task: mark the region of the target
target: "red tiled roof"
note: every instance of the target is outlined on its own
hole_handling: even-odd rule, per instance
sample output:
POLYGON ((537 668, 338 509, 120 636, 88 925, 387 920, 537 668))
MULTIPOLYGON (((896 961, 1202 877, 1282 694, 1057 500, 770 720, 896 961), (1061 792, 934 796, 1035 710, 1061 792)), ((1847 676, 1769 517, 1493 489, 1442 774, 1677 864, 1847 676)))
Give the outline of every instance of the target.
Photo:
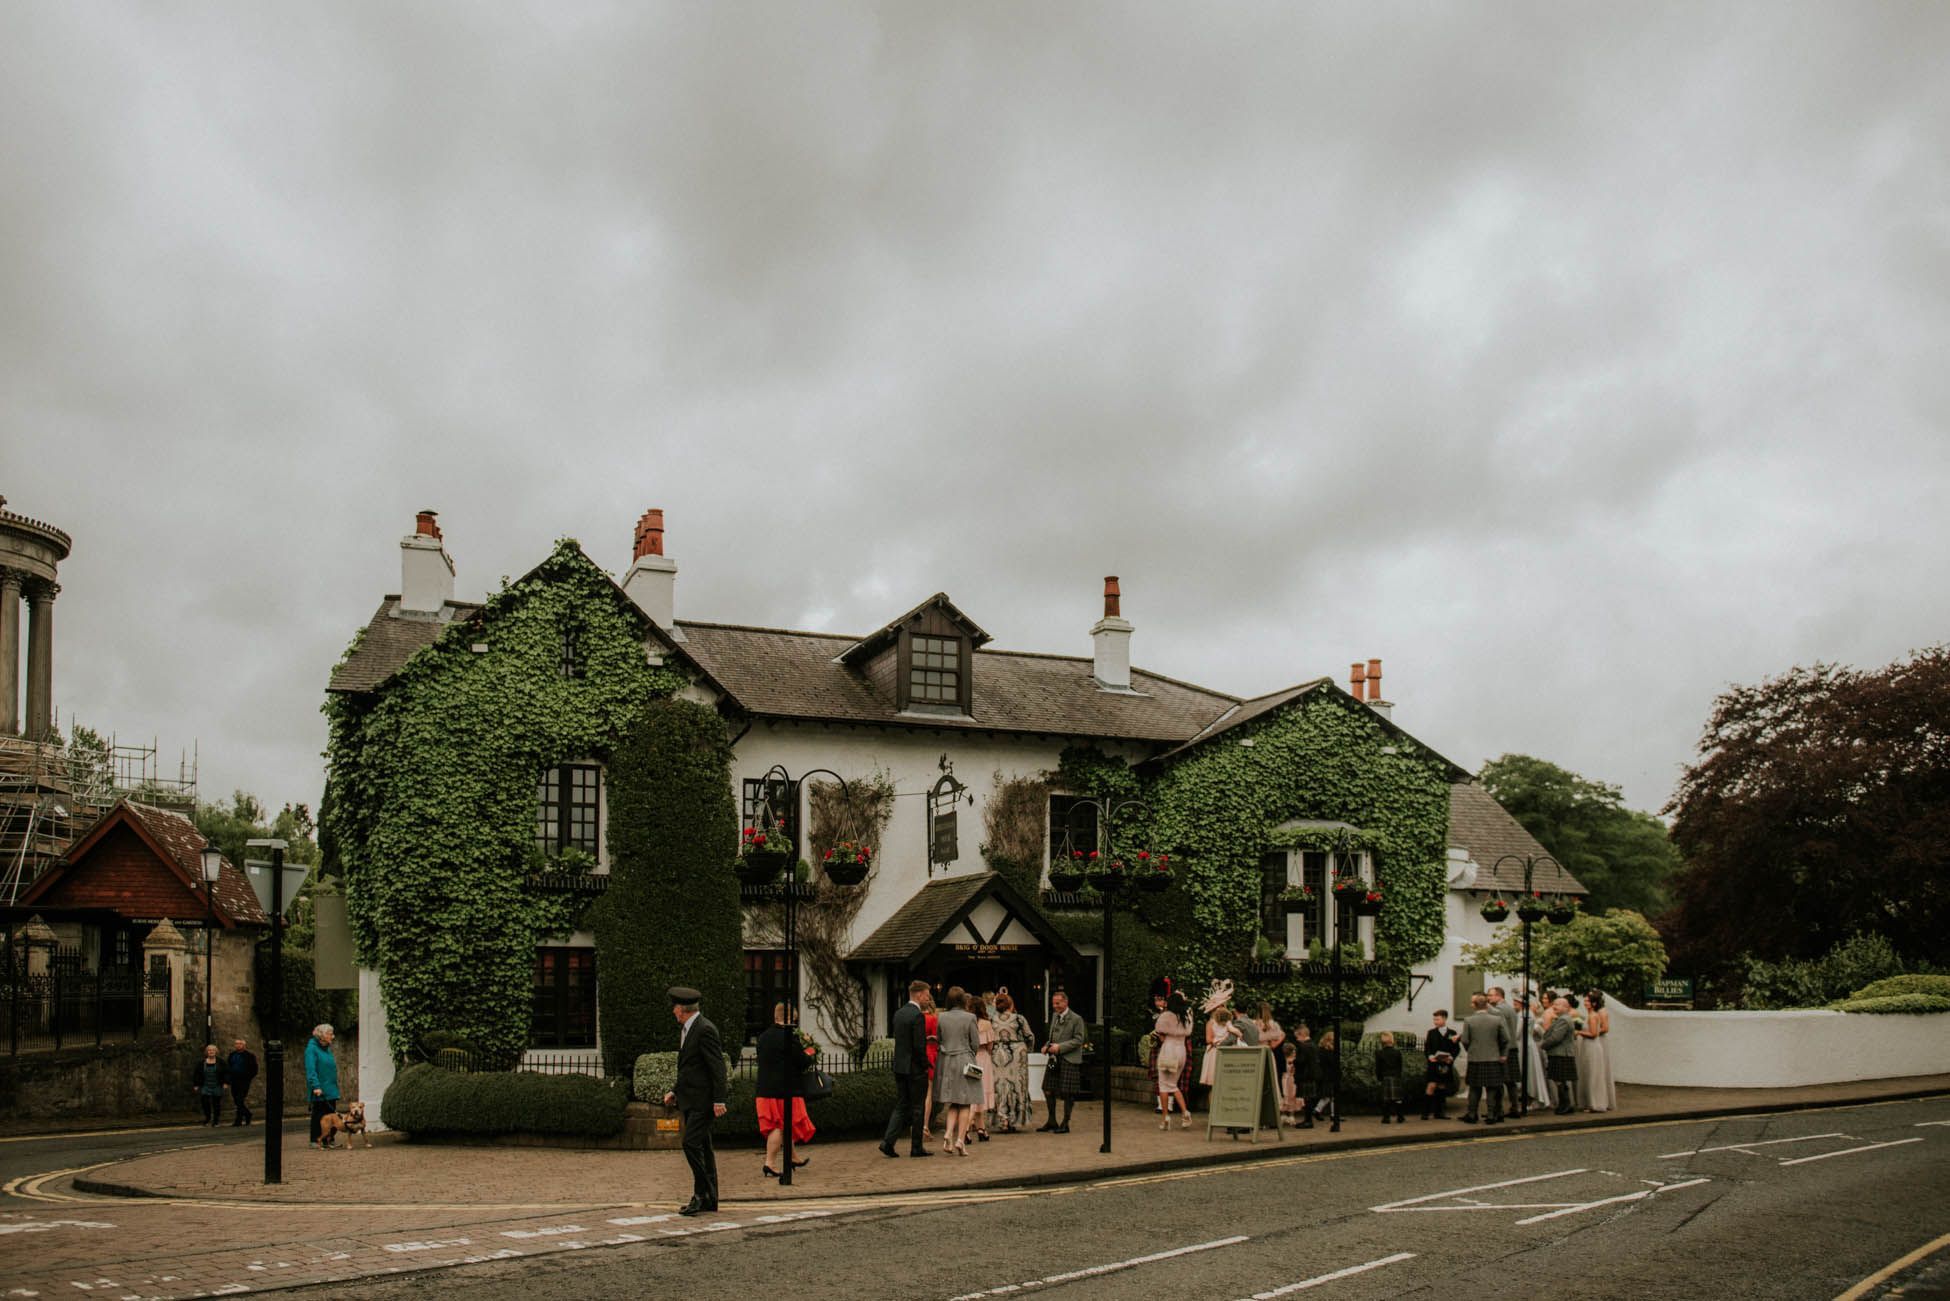
MULTIPOLYGON (((23 907, 40 900, 68 900, 71 906, 107 907, 129 916, 164 915, 197 921, 203 912, 201 851, 209 842, 185 815, 124 798, 71 843, 59 862, 35 881, 22 900, 23 907), (100 851, 104 877, 98 883, 92 864, 100 851), (143 865, 154 860, 169 873, 166 877, 143 865), (118 827, 128 829, 121 837, 115 834, 118 827)), ((240 868, 225 859, 213 894, 216 916, 226 925, 263 926, 270 922, 240 868)))

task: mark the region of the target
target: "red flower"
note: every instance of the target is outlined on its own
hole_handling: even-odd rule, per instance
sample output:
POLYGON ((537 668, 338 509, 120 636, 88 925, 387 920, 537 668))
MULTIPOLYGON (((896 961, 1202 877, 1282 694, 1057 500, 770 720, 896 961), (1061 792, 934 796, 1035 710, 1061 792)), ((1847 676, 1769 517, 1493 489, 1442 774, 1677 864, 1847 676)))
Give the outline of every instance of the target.
POLYGON ((1148 851, 1139 850, 1137 857, 1140 861, 1145 861, 1149 860, 1150 856, 1148 851))
POLYGON ((1088 860, 1094 862, 1099 859, 1100 855, 1098 851, 1093 850, 1088 853, 1088 860))

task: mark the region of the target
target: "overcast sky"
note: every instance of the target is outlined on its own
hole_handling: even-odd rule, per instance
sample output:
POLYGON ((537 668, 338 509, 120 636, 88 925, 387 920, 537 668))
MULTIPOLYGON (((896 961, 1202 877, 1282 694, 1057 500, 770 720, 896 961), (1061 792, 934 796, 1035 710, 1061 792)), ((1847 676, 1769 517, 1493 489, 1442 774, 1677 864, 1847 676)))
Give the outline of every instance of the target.
POLYGON ((665 508, 682 617, 865 632, 943 588, 1005 648, 1087 653, 1103 574, 1121 574, 1138 665, 1250 695, 1382 657, 1398 723, 1468 768, 1507 750, 1542 755, 1661 806, 1718 690, 1818 659, 1880 665, 1950 631, 1950 82, 1950 5, 574 5, 92 5, 6 2, 0 50, 0 494, 75 535, 56 615, 60 715, 176 752, 199 745, 203 791, 317 803, 327 672, 399 576, 398 542, 419 507, 439 509, 463 597, 477 597, 569 535, 620 574, 639 512, 665 508))

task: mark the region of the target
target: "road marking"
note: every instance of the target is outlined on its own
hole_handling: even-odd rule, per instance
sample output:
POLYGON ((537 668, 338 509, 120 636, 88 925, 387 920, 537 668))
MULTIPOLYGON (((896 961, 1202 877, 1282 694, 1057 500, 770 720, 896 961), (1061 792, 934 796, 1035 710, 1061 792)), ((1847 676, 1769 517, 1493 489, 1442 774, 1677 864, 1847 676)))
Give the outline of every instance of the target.
POLYGON ((1946 1234, 1918 1248, 1866 1278, 1838 1296, 1835 1301, 1858 1301, 1893 1276, 1950 1245, 1950 1234, 1946 1234))
POLYGON ((955 1297, 951 1301, 975 1301, 979 1298, 1011 1294, 1042 1287, 1054 1286, 1086 1278, 1097 1277, 1149 1264, 1250 1241, 1247 1236, 1241 1235, 1168 1250, 1117 1262, 1089 1267, 1018 1284, 1012 1284, 955 1297))
POLYGON ((1938 1120, 1940 1121, 1916 1122, 1916 1127, 1939 1126, 1950 1126, 1950 1120, 1938 1120))
POLYGON ((1402 1252, 1387 1257, 1343 1269, 1268 1291, 1253 1294, 1247 1301, 1266 1301, 1295 1292, 1308 1289, 1392 1264, 1415 1258, 1416 1253, 1402 1252))
POLYGON ((1568 1206, 1516 1221, 1516 1227, 1528 1226, 1564 1216, 1583 1212, 1607 1205, 1634 1202, 1652 1197, 1664 1192, 1677 1190, 1710 1182, 1705 1178, 1698 1178, 1678 1183, 1651 1188, 1591 1202, 1568 1206))
POLYGON ((1700 1148, 1667 1154, 1662 1154, 1654 1159, 1665 1160, 1723 1151, 1740 1151, 1744 1153, 1751 1148, 1811 1141, 1828 1138, 1851 1138, 1855 1137, 1839 1132, 1821 1134, 1700 1148))
POLYGON ((62 1228, 109 1230, 117 1228, 116 1224, 105 1222, 78 1220, 57 1219, 53 1220, 27 1220, 11 1223, 0 1223, 0 1235, 46 1232, 62 1228))
POLYGON ((1550 1180, 1589 1172, 1587 1168, 1574 1168, 1552 1173, 1502 1181, 1428 1194, 1423 1196, 1371 1207, 1371 1211, 1378 1213, 1389 1213, 1417 1207, 1419 1203, 1461 1196, 1465 1194, 1550 1180))
POLYGON ((1796 1165, 1831 1158, 1897 1146, 1923 1142, 1923 1138, 1915 1137, 1906 1139, 1867 1145, 1862 1147, 1840 1150, 1792 1160, 1786 1160, 1779 1163, 1783 1166, 1796 1165))

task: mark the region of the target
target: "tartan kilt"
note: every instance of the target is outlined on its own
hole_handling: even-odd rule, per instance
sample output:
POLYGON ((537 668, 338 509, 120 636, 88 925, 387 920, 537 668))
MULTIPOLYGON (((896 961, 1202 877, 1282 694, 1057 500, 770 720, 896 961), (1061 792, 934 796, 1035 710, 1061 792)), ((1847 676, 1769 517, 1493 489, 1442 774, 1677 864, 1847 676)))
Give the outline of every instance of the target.
POLYGON ((1381 1078, 1379 1081, 1381 1102, 1399 1102, 1404 1100, 1403 1080, 1398 1076, 1381 1078))
POLYGON ((1074 1097, 1084 1095, 1083 1069, 1080 1051, 1059 1055, 1052 1064, 1046 1065, 1044 1081, 1045 1096, 1074 1097))
POLYGON ((1501 1059, 1478 1060, 1472 1057, 1468 1064, 1467 1073, 1467 1085, 1471 1088, 1500 1088, 1506 1083, 1505 1064, 1501 1059))
POLYGON ((1546 1076, 1549 1081, 1554 1082, 1575 1083, 1578 1078, 1577 1064, 1575 1056, 1565 1055, 1561 1056, 1554 1055, 1546 1057, 1546 1076))

